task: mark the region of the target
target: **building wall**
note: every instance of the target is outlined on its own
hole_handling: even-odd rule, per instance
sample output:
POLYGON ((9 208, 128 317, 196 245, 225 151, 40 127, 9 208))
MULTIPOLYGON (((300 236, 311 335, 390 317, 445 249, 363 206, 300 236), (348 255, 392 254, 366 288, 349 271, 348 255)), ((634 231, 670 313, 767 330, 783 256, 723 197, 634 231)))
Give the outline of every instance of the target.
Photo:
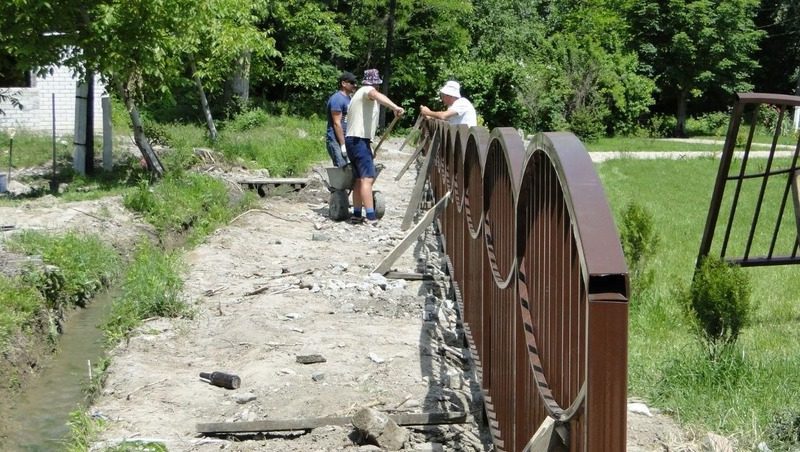
MULTIPOLYGON (((15 108, 8 102, 0 102, 0 109, 4 110, 5 115, 0 115, 0 130, 6 130, 10 128, 52 133, 53 113, 53 106, 52 95, 55 94, 55 118, 56 136, 74 135, 76 80, 70 68, 63 67, 55 67, 52 74, 42 77, 37 77, 30 88, 8 88, 9 94, 17 98, 22 105, 22 109, 15 108)), ((105 88, 96 77, 94 100, 94 129, 96 134, 102 133, 102 117, 101 96, 105 93, 105 88)))

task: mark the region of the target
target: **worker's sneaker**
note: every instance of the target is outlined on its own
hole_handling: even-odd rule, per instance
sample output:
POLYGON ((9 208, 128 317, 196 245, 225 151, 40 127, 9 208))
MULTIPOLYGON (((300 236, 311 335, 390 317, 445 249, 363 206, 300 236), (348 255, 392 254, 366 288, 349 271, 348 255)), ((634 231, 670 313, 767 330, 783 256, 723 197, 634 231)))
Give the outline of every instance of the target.
POLYGON ((350 223, 353 224, 362 224, 365 222, 365 218, 361 216, 351 216, 349 220, 350 223))
POLYGON ((377 227, 378 225, 378 219, 370 220, 371 219, 366 219, 365 222, 365 224, 370 226, 377 227))

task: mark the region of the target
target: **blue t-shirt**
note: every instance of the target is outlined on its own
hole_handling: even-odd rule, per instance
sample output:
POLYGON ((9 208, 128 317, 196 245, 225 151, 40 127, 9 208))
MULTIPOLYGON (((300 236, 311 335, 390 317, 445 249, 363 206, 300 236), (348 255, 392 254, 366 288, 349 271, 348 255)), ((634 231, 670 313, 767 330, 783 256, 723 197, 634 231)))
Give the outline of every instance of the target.
POLYGON ((331 95, 327 102, 326 108, 327 120, 327 139, 333 141, 337 141, 335 134, 333 125, 332 112, 342 112, 342 128, 345 135, 346 135, 347 126, 346 121, 347 112, 350 101, 350 97, 344 94, 340 91, 337 91, 331 95))

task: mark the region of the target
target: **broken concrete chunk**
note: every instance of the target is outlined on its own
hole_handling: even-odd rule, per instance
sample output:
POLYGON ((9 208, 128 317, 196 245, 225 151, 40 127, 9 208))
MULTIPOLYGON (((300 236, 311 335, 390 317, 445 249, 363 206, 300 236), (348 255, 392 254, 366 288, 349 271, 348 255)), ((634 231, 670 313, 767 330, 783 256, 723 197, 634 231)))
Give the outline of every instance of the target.
POLYGON ((376 445, 384 449, 391 450, 400 450, 408 440, 409 436, 409 432, 404 428, 399 426, 385 414, 370 408, 363 408, 353 416, 352 421, 354 427, 367 435, 368 439, 376 445))
POLYGON ((247 392, 243 393, 238 393, 233 396, 235 402, 239 404, 243 404, 256 400, 257 396, 254 394, 250 392, 247 392))
POLYGON ((296 362, 303 364, 308 364, 321 363, 326 362, 326 358, 321 355, 317 354, 311 355, 300 355, 296 356, 296 362))

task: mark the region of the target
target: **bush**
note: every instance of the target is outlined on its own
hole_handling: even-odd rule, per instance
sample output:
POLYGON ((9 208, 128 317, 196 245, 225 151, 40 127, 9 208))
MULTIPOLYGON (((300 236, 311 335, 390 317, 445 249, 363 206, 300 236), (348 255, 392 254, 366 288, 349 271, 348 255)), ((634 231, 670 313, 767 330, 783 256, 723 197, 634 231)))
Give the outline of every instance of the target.
POLYGON ((688 307, 695 321, 702 339, 706 342, 713 357, 716 357, 719 349, 736 342, 742 329, 748 324, 751 315, 750 294, 750 283, 747 276, 740 267, 731 265, 715 257, 708 256, 703 261, 693 280, 690 290, 688 307))
POLYGON ((639 204, 632 202, 626 206, 621 218, 620 237, 623 250, 631 274, 634 295, 640 293, 650 287, 654 277, 652 272, 646 272, 646 263, 655 254, 660 240, 655 230, 654 220, 652 214, 639 204))
POLYGON ((674 116, 668 115, 655 114, 649 118, 647 127, 650 138, 662 138, 674 136, 674 132, 677 126, 677 120, 674 116))
POLYGON ((225 123, 226 130, 238 132, 246 131, 266 124, 269 119, 269 115, 264 110, 258 109, 253 109, 242 112, 225 123))
MULTIPOLYGON (((779 110, 774 106, 765 104, 760 106, 758 113, 758 121, 762 129, 762 133, 769 135, 773 134, 778 124, 779 110)), ((793 118, 790 109, 784 112, 783 120, 780 125, 781 127, 781 135, 790 135, 794 133, 793 118)))
POLYGON ((574 111, 569 119, 569 129, 585 142, 595 142, 604 135, 604 131, 605 127, 603 121, 605 116, 601 110, 593 107, 585 106, 574 111))
POLYGON ((694 120, 696 127, 696 133, 700 135, 723 136, 725 135, 730 119, 730 113, 722 112, 711 112, 700 116, 694 120))

